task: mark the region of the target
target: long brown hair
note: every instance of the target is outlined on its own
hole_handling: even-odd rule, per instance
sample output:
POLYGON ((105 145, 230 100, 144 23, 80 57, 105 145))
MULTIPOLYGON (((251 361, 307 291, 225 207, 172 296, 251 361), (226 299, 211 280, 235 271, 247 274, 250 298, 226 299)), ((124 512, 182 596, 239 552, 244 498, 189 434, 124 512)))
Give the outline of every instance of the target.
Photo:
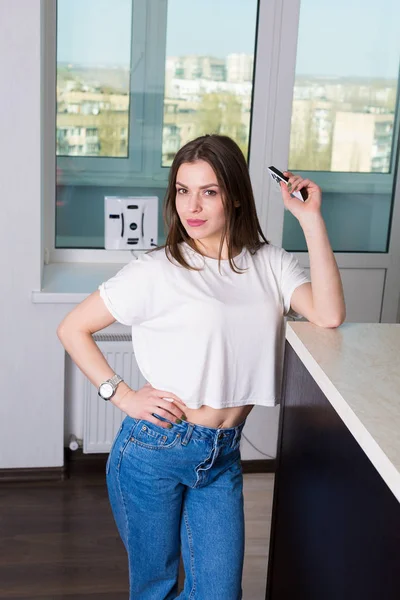
POLYGON ((246 247, 253 255, 264 243, 270 244, 264 236, 259 223, 247 164, 244 155, 234 140, 227 136, 214 134, 208 134, 197 138, 185 144, 175 155, 169 174, 168 187, 164 201, 163 214, 164 223, 167 231, 166 244, 149 251, 150 252, 165 248, 179 264, 190 270, 200 270, 188 264, 181 252, 178 244, 183 241, 187 243, 193 248, 192 238, 188 235, 180 219, 175 206, 176 190, 176 178, 179 167, 184 163, 192 163, 198 160, 203 160, 210 164, 216 175, 218 183, 222 191, 222 199, 225 216, 225 223, 221 238, 218 261, 220 266, 221 255, 224 238, 227 242, 228 254, 230 267, 236 273, 243 274, 235 268, 232 256, 234 249, 246 247), (265 241, 260 241, 259 236, 265 241))

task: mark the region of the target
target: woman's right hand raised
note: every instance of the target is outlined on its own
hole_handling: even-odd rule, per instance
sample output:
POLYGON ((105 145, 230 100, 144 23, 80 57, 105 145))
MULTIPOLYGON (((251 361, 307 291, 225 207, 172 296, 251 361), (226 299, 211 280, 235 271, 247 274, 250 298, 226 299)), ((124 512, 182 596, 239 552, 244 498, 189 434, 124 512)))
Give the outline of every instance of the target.
POLYGON ((152 413, 156 413, 161 416, 175 423, 177 419, 186 420, 186 416, 184 412, 186 407, 185 403, 172 393, 154 388, 149 382, 137 391, 130 390, 123 395, 119 404, 119 408, 129 416, 136 419, 144 419, 157 425, 167 429, 170 424, 155 417, 152 413), (163 399, 165 398, 171 398, 173 402, 163 399))

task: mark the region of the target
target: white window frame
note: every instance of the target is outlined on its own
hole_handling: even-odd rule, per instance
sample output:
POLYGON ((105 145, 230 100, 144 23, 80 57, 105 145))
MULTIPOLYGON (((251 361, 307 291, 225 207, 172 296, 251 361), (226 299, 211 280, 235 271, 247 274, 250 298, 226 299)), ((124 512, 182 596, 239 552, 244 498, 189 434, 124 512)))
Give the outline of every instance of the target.
MULTIPOLYGON (((132 21, 133 40, 131 62, 138 70, 135 77, 131 76, 131 93, 134 99, 130 102, 130 127, 129 144, 132 161, 123 158, 79 157, 58 157, 59 172, 58 177, 59 184, 92 185, 106 185, 121 184, 121 174, 125 185, 160 189, 164 193, 168 181, 169 167, 161 167, 162 136, 164 116, 163 111, 163 102, 157 102, 157 95, 162 98, 164 94, 167 13, 167 0, 133 0, 132 21), (137 106, 135 122, 133 116, 135 101, 137 106)), ((44 118, 43 148, 47 148, 48 158, 44 165, 46 183, 44 193, 44 204, 45 262, 90 262, 117 263, 126 262, 131 256, 131 250, 123 251, 55 248, 55 188, 56 156, 50 160, 50 150, 55 150, 56 122, 56 31, 57 25, 56 0, 42 0, 42 33, 43 45, 42 62, 43 68, 42 79, 44 118)), ((259 107, 257 113, 265 112, 265 97, 266 89, 260 76, 258 83, 254 81, 253 96, 258 86, 259 107)), ((264 0, 260 0, 259 12, 266 15, 270 8, 264 0)), ((258 153, 259 139, 250 145, 250 156, 258 153)), ((266 17, 262 26, 260 13, 258 37, 266 23, 266 17)), ((279 4, 279 0, 275 0, 273 4, 279 4)), ((253 123, 255 118, 253 109, 253 123)))
POLYGON ((131 55, 130 100, 128 120, 128 157, 80 157, 78 162, 75 157, 58 156, 58 164, 60 168, 59 183, 66 185, 120 185, 122 179, 125 186, 140 187, 165 188, 168 180, 169 167, 162 167, 162 141, 164 113, 165 63, 167 32, 167 14, 168 0, 132 0, 131 43, 131 55))
MULTIPOLYGON (((272 187, 266 168, 270 163, 284 169, 288 162, 292 106, 300 6, 300 0, 259 0, 258 27, 256 41, 255 69, 249 154, 249 168, 261 227, 269 240, 280 245, 282 240, 284 209, 281 198, 272 187)), ((124 184, 133 186, 166 189, 169 168, 161 166, 161 146, 163 122, 163 104, 155 101, 156 94, 164 91, 166 34, 167 0, 133 0, 132 30, 137 42, 132 45, 132 63, 135 67, 136 76, 131 77, 130 127, 129 145, 134 164, 124 178, 124 184), (134 104, 136 108, 136 122, 133 121, 134 104)), ((58 249, 54 248, 55 232, 55 200, 56 75, 56 0, 42 0, 42 38, 43 42, 42 61, 43 68, 42 77, 44 124, 43 138, 45 181, 43 192, 44 216, 45 262, 81 262, 126 263, 131 257, 131 250, 121 251, 78 249, 58 249)), ((392 152, 392 172, 388 174, 367 173, 301 172, 303 176, 309 176, 321 186, 324 192, 372 193, 390 193, 392 189, 395 156, 392 152)), ((113 169, 124 158, 63 157, 63 174, 60 182, 78 184, 121 183, 121 169, 113 169), (76 160, 82 168, 81 180, 77 179, 76 160), (114 163, 112 170, 107 165, 107 161, 114 163)), ((395 135, 393 148, 398 140, 398 110, 394 127, 395 135)))

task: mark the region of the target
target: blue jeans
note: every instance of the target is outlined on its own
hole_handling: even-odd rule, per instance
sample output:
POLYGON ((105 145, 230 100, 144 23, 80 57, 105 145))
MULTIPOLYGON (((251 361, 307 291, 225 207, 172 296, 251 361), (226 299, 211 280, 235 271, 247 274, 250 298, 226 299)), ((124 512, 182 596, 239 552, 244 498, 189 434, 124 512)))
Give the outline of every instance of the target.
POLYGON ((240 440, 245 421, 235 427, 218 429, 197 425, 184 421, 180 424, 153 413, 159 419, 173 423, 170 430, 148 421, 126 416, 113 443, 106 466, 106 477, 110 503, 119 532, 127 551, 129 564, 130 600, 242 600, 241 584, 244 556, 244 523, 243 478, 240 453, 240 440), (181 552, 185 573, 184 590, 177 596, 180 556, 181 552))

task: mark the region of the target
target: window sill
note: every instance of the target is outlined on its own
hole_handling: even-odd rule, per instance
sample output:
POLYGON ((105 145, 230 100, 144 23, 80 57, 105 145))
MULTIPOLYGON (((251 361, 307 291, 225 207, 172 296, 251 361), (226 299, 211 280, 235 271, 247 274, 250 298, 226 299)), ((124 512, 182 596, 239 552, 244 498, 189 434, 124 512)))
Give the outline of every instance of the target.
POLYGON ((89 295, 97 289, 100 284, 115 275, 126 263, 117 264, 115 263, 51 263, 43 266, 43 274, 42 289, 39 291, 32 291, 31 299, 33 303, 67 303, 76 304, 81 302, 89 295))

